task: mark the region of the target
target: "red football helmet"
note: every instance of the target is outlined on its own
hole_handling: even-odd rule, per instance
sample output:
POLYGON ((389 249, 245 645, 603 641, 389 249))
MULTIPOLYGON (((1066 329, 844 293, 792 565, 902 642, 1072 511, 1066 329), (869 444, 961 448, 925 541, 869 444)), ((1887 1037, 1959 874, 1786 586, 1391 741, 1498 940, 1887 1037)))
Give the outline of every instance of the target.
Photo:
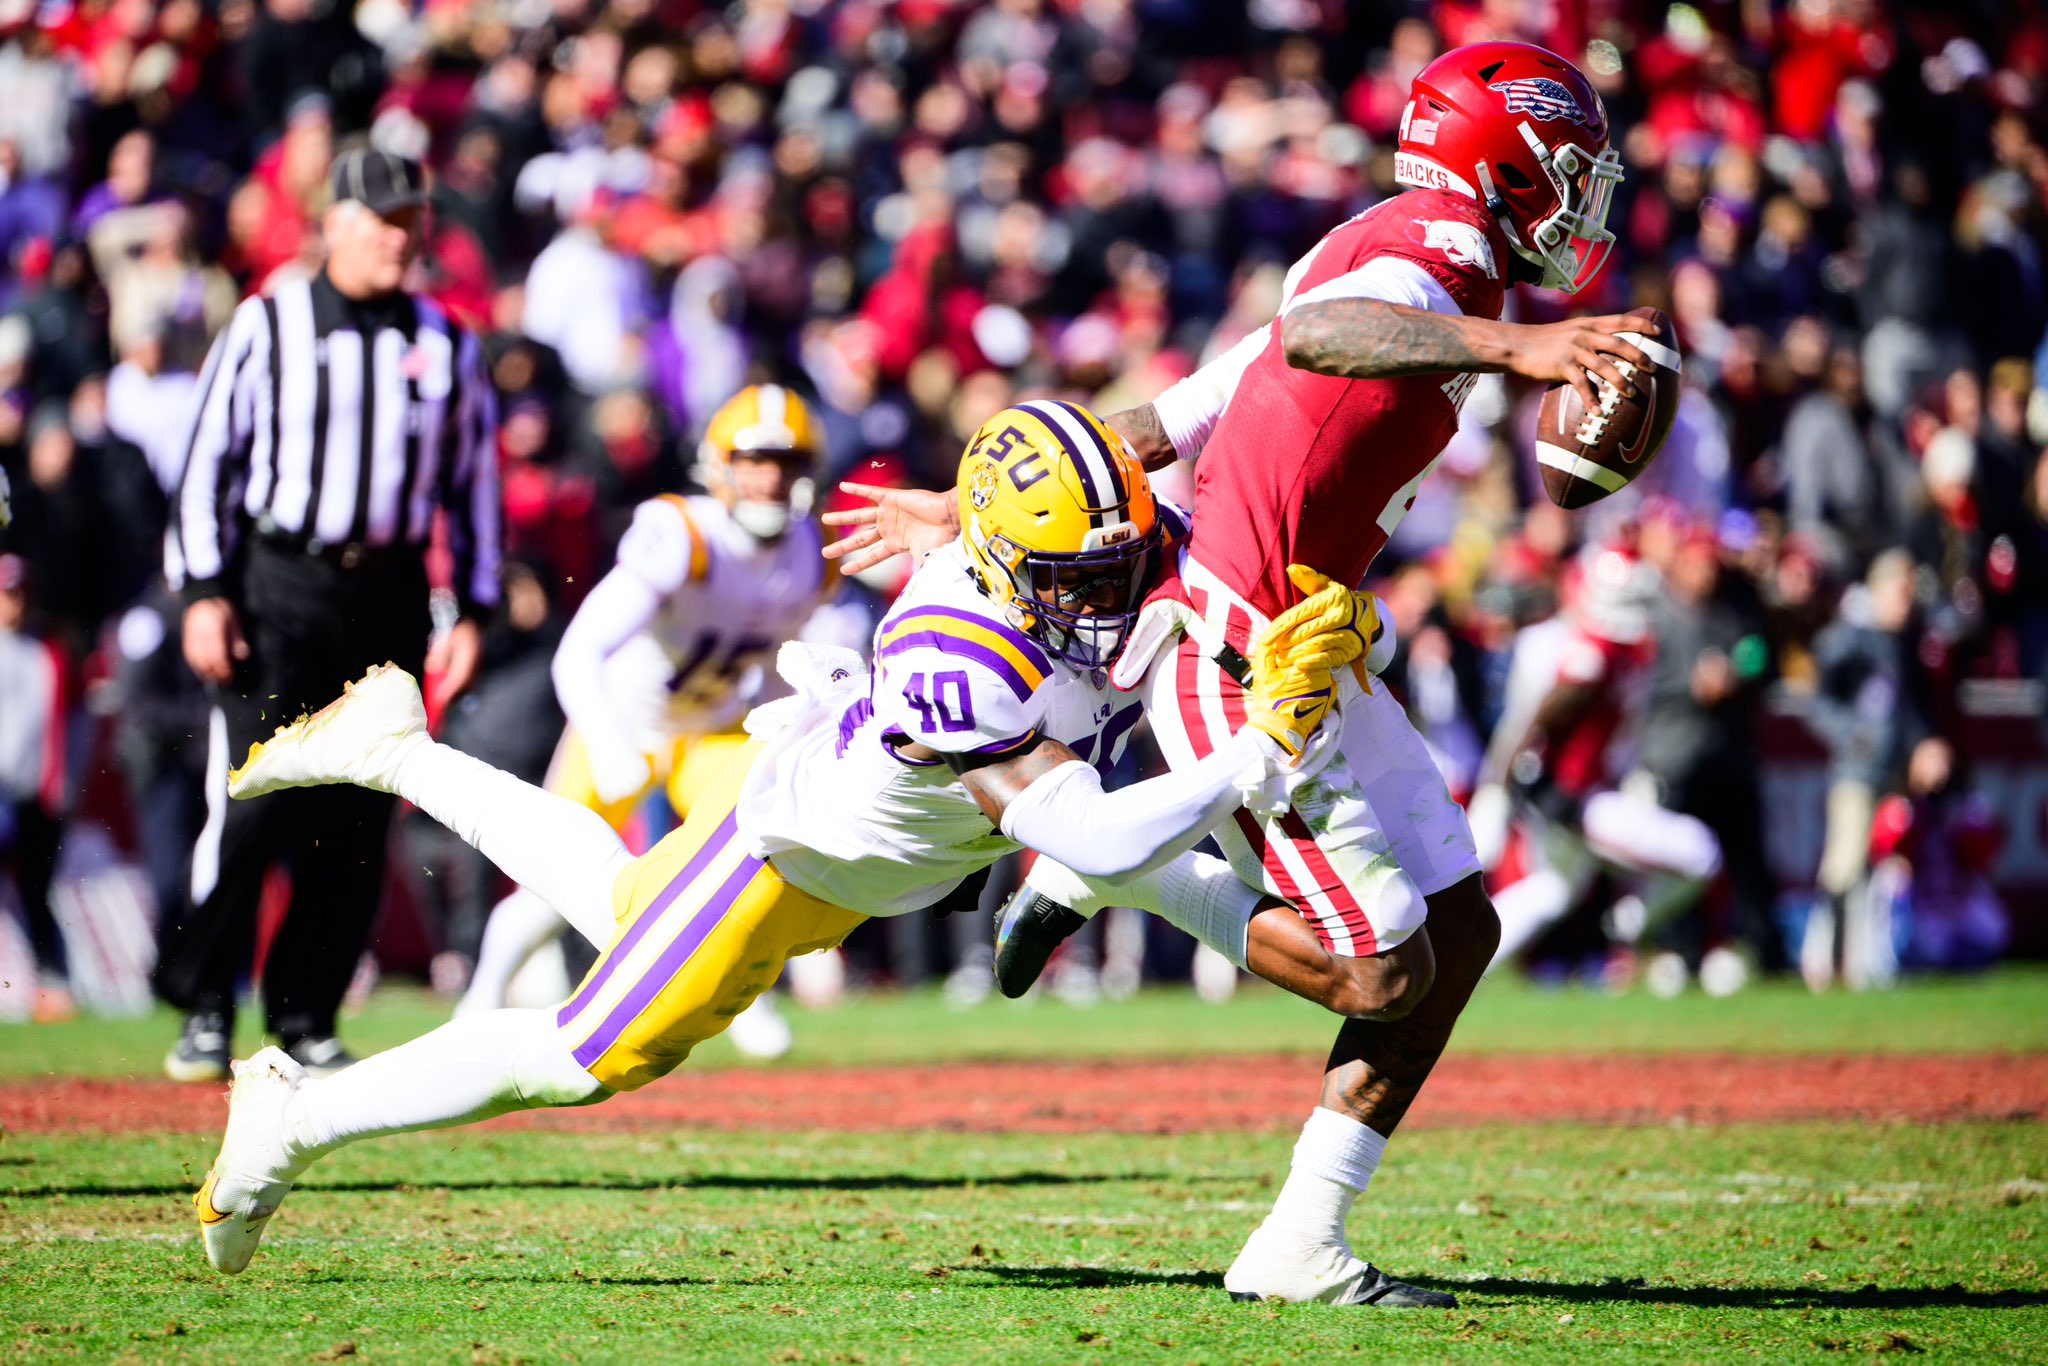
POLYGON ((1480 201, 1497 220, 1515 252, 1542 271, 1541 285, 1576 293, 1594 278, 1611 252, 1615 236, 1605 226, 1614 188, 1624 178, 1619 154, 1608 146, 1609 130, 1602 100, 1573 64, 1540 47, 1516 42, 1486 42, 1456 48, 1420 71, 1401 121, 1394 176, 1404 186, 1455 191, 1480 201))
POLYGON ((1656 570, 1625 547, 1610 544, 1585 547, 1567 578, 1567 604, 1579 626, 1589 635, 1617 646, 1641 645, 1650 634, 1661 581, 1656 570))

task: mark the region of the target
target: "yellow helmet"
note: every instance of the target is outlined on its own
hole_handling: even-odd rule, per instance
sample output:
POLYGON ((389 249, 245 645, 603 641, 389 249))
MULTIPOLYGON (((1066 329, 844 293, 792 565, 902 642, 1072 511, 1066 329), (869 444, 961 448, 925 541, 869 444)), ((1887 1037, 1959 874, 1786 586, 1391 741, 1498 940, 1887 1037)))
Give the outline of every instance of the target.
POLYGON ((1010 621, 1065 661, 1082 668, 1103 668, 1114 660, 1156 574, 1161 536, 1156 504, 1144 471, 1119 435, 1085 409, 1065 401, 1035 400, 1003 410, 986 422, 970 441, 958 471, 959 516, 970 571, 980 590, 1003 608, 1010 621))
POLYGON ((735 521, 746 531, 766 541, 782 535, 791 518, 807 515, 814 495, 813 476, 822 445, 820 425, 802 397, 780 385, 764 384, 744 388, 713 415, 699 448, 695 474, 699 482, 731 510, 735 521), (795 455, 801 469, 787 502, 738 499, 729 468, 732 456, 756 454, 795 455))

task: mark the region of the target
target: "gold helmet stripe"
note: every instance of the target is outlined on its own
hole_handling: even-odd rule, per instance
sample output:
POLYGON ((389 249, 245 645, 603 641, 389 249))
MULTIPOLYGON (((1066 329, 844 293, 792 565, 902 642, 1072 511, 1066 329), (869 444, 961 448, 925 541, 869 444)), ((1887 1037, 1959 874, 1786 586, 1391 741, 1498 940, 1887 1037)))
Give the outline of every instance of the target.
MULTIPOLYGON (((1036 404, 1017 404, 997 415, 1005 419, 1007 425, 1027 435, 1031 435, 1034 424, 1038 438, 1045 447, 1057 447, 1072 463, 1076 455, 1068 438, 1036 404), (1019 418, 1030 419, 1023 423, 1019 418)), ((1048 448, 1043 454, 1050 456, 1052 452, 1048 448)))
POLYGON ((1079 427, 1078 445, 1100 461, 1103 477, 1107 479, 1106 490, 1112 500, 1107 506, 1117 511, 1119 523, 1129 505, 1130 497, 1117 456, 1117 440, 1100 420, 1071 402, 1057 399, 1052 405, 1058 414, 1062 414, 1079 427))

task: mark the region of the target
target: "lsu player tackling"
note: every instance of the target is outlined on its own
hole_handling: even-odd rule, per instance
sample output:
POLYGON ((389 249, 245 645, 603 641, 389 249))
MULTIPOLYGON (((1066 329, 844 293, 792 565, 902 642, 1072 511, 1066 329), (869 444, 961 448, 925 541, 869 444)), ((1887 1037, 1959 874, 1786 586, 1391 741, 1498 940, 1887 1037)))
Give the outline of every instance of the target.
POLYGON ((754 737, 697 794, 684 826, 636 860, 600 815, 430 740, 414 679, 389 665, 253 750, 229 784, 238 799, 294 786, 349 783, 398 794, 449 826, 606 949, 584 982, 560 1008, 471 1014, 330 1078, 314 1080, 277 1048, 237 1064, 223 1148, 194 1201, 209 1261, 222 1272, 241 1272, 291 1184, 318 1158, 358 1139, 476 1121, 517 1109, 592 1104, 665 1075, 750 1003, 792 956, 834 945, 867 917, 918 911, 1007 852, 1029 846, 1081 872, 1114 879, 1146 874, 1190 847, 1247 798, 1285 801, 1275 790, 1308 779, 1332 746, 1313 738, 1335 695, 1331 674, 1362 651, 1357 596, 1332 586, 1278 617, 1251 645, 1246 727, 1205 762, 1107 794, 1100 780, 1135 720, 1136 700, 1110 691, 1103 675, 1133 625, 1180 518, 1160 508, 1125 444, 1084 409, 1036 402, 1000 412, 975 435, 961 464, 960 538, 928 558, 877 630, 873 675, 848 651, 789 645, 784 672, 798 691, 749 718, 754 737))
MULTIPOLYGON (((767 677, 775 648, 796 636, 826 589, 816 525, 808 516, 820 449, 820 426, 801 397, 778 385, 744 388, 713 415, 700 446, 696 473, 705 495, 663 495, 640 505, 619 545, 617 564, 585 598, 564 634, 551 671, 568 725, 546 782, 548 790, 597 812, 614 831, 623 828, 642 799, 659 783, 678 816, 686 819, 712 776, 746 740, 739 723, 767 677)), ((561 935, 567 924, 541 897, 522 886, 494 907, 459 1015, 502 1008, 513 976, 534 952, 561 935)), ((790 1030, 765 994, 733 1026, 733 1041, 748 1056, 777 1057, 789 1048, 790 1030)))
MULTIPOLYGON (((1597 277, 1616 240, 1605 222, 1623 171, 1598 93, 1571 62, 1527 43, 1485 42, 1448 51, 1418 73, 1401 123, 1394 178, 1407 189, 1332 230, 1288 272, 1280 316, 1147 406, 1110 417, 1149 469, 1199 455, 1193 537, 1157 596, 1181 603, 1206 629, 1151 652, 1136 640, 1117 677, 1142 693, 1164 758, 1179 773, 1202 763, 1242 727, 1241 687, 1205 638, 1238 644, 1300 599, 1297 562, 1360 584, 1454 433, 1476 375, 1492 372, 1573 384, 1592 407, 1596 381, 1630 389, 1622 366, 1647 367, 1645 353, 1619 335, 1642 325, 1627 315, 1528 326, 1501 320, 1511 283, 1578 292, 1597 277)), ((1500 937, 1468 825, 1405 711, 1360 671, 1343 682, 1341 754, 1270 820, 1241 809, 1215 832, 1226 859, 1191 853, 1154 876, 1118 885, 1041 858, 998 925, 997 984, 1014 995, 1035 977, 1059 941, 1105 904, 1153 909, 1175 883, 1198 878, 1215 896, 1212 949, 1345 1017, 1276 1204, 1224 1275, 1233 1297, 1392 1307, 1453 1307, 1454 1296, 1400 1283, 1353 1253, 1344 1226, 1378 1168, 1389 1139, 1424 1084, 1500 937)), ((875 521, 829 549, 857 571, 875 555, 917 546, 945 502, 879 491, 875 521)))

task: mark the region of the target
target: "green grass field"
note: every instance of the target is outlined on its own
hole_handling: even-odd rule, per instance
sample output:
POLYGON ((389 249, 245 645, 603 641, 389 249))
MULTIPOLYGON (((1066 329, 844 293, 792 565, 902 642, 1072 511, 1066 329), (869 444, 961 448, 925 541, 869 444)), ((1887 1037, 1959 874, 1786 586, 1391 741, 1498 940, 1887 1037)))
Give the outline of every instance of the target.
MULTIPOLYGON (((1732 1000, 1713 1000, 1695 991, 1668 1002, 1583 988, 1544 989, 1514 978, 1486 982, 1462 1018, 1452 1048, 1472 1052, 1650 1052, 1671 1051, 1920 1053, 2048 1050, 2048 968, 2021 965, 1983 977, 1912 981, 1890 993, 1812 995, 1792 981, 1767 982, 1732 1000)), ((1225 1010, 1203 1007, 1184 991, 1154 990, 1113 1006, 1078 1009, 1049 998, 1010 1002, 995 998, 967 1011, 950 1008, 936 990, 858 997, 845 1009, 823 1013, 789 1012, 798 1043, 784 1066, 807 1067, 1001 1058, 1167 1056, 1326 1050, 1335 1031, 1328 1015, 1265 983, 1248 982, 1225 1010)), ((34 1029, 0 1024, 0 1079, 40 1076, 155 1076, 176 1031, 176 1016, 161 1011, 139 1019, 78 1021, 34 1029)), ((445 1021, 448 1006, 414 990, 381 991, 372 1008, 344 1022, 343 1033, 361 1051, 390 1047, 445 1021)), ((239 1020, 238 1057, 258 1047, 260 1023, 249 1010, 239 1020)), ((738 1056, 719 1038, 695 1055, 705 1066, 733 1065, 738 1056)))
MULTIPOLYGON (((204 1266, 186 1201, 213 1152, 209 1136, 11 1134, 0 1149, 0 1361, 909 1362, 941 1361, 1716 1360, 1802 1356, 2048 1360, 2048 1125, 1808 1125, 1668 1128, 1545 1127, 1403 1133, 1350 1226, 1359 1249, 1396 1272, 1462 1295, 1460 1311, 1428 1314, 1230 1304, 1220 1274, 1269 1202, 1292 1140, 1282 1135, 1118 1136, 500 1132, 420 1135, 352 1149, 323 1164, 288 1202, 248 1275, 223 1281, 204 1266)), ((1919 985, 1887 996, 1811 998, 1791 989, 1665 1002, 1489 984, 1457 1045, 1465 1050, 2038 1051, 2048 1046, 2048 973, 2014 970, 1982 981, 1919 985)), ((1325 1047, 1327 1022, 1277 994, 1252 993, 1222 1010, 1165 992, 1086 1012, 1042 1004, 950 1012, 934 996, 880 997, 798 1020, 798 1065, 1045 1053, 1171 1053, 1325 1047)), ((0 1031, 0 1065, 10 1075, 150 1073, 166 1039, 160 1020, 0 1031)), ((439 1019, 438 1008, 414 995, 387 994, 349 1028, 362 1044, 389 1043, 439 1019)))

